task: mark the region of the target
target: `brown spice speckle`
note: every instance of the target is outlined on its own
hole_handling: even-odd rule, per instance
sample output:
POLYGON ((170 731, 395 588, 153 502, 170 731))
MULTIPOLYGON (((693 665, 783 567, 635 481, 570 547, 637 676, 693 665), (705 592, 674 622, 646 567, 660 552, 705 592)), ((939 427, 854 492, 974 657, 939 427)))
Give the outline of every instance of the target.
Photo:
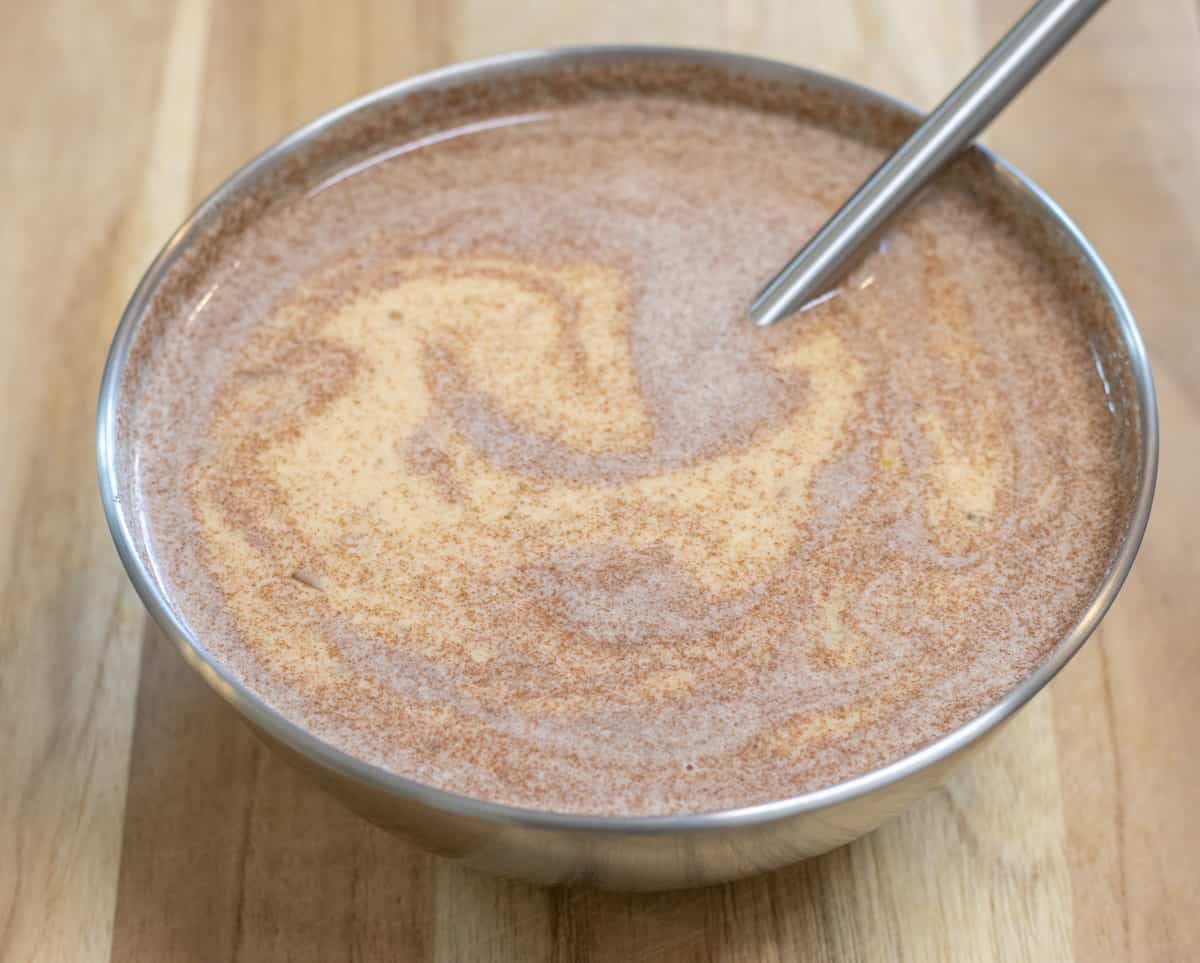
POLYGON ((302 200, 304 157, 276 184, 292 201, 240 198, 175 271, 130 362, 138 390, 123 415, 139 452, 141 488, 160 566, 187 621, 210 649, 279 709, 347 750, 419 780, 502 801, 567 811, 645 813, 722 808, 786 796, 864 772, 932 740, 981 710, 1044 658, 1080 613, 1110 559, 1125 504, 1121 424, 1109 416, 1092 353, 1111 341, 1104 304, 994 186, 971 158, 895 230, 837 298, 770 332, 750 331, 743 307, 762 279, 871 167, 908 122, 702 69, 623 71, 612 66, 431 99, 354 123, 321 149, 353 155, 462 116, 499 116, 546 108, 553 118, 450 140, 365 170, 302 200), (828 131, 863 124, 884 134, 867 142, 828 131))

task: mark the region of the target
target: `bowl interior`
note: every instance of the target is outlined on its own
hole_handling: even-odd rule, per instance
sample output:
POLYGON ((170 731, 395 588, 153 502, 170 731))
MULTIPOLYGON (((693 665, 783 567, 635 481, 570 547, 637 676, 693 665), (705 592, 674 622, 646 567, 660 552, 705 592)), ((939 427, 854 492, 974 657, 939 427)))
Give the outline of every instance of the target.
POLYGON ((983 150, 968 151, 945 176, 975 194, 999 218, 1013 222, 1069 288, 1108 386, 1118 428, 1125 496, 1123 533, 1109 570, 1083 617, 1038 669, 985 713, 924 749, 856 779, 784 800, 734 810, 667 817, 588 817, 521 809, 455 795, 373 767, 317 739, 267 705, 226 671, 189 629, 156 570, 141 505, 133 421, 138 408, 156 402, 141 395, 142 374, 166 326, 176 323, 202 297, 211 262, 255 220, 271 208, 315 189, 343 171, 415 139, 519 109, 540 110, 607 93, 646 92, 741 103, 835 128, 887 149, 898 144, 918 120, 908 108, 862 88, 779 63, 713 52, 627 48, 595 48, 514 55, 450 68, 395 85, 331 113, 273 146, 218 188, 182 226, 149 269, 130 302, 113 343, 102 385, 98 421, 98 456, 102 497, 119 553, 149 611, 190 662, 229 701, 269 736, 322 766, 399 797, 482 818, 602 830, 682 830, 771 819, 852 798, 908 776, 956 752, 993 727, 1044 685, 1088 636, 1113 599, 1133 559, 1149 513, 1157 454, 1157 430, 1152 383, 1137 328, 1109 274, 1064 214, 1017 173, 983 150))

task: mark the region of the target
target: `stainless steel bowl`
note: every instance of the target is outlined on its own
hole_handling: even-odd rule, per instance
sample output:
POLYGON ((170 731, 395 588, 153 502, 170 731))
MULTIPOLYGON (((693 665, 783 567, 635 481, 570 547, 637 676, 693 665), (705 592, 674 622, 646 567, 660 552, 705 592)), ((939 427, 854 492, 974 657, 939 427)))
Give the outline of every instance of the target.
POLYGON ((309 149, 385 107, 392 110, 423 93, 517 78, 572 67, 644 62, 715 69, 770 84, 802 89, 890 119, 901 129, 916 121, 912 109, 861 87, 786 64, 735 54, 667 48, 608 47, 563 49, 514 54, 450 67, 398 83, 332 112, 274 145, 219 187, 183 225, 153 262, 129 303, 112 344, 100 391, 97 438, 100 485, 105 512, 120 556, 147 609, 192 667, 268 742, 363 816, 427 849, 479 869, 546 882, 586 883, 609 888, 660 889, 706 884, 767 870, 827 851, 872 830, 938 784, 966 751, 977 747, 1054 676, 1088 638, 1115 597, 1133 561, 1148 520, 1156 475, 1158 432, 1154 390, 1144 348, 1132 316, 1109 273, 1078 230, 1046 195, 1003 161, 976 148, 973 163, 1034 211, 1034 217, 1078 263, 1111 319, 1116 358, 1128 372, 1128 396, 1120 402, 1130 431, 1131 495, 1123 537, 1111 567, 1078 623, 1034 672, 981 715, 921 750, 855 779, 787 799, 725 811, 662 817, 593 817, 516 808, 446 792, 374 767, 325 743, 281 716, 233 678, 190 633, 150 570, 141 537, 127 508, 119 426, 120 403, 131 346, 153 296, 180 256, 211 226, 222 207, 255 185, 302 165, 309 149))

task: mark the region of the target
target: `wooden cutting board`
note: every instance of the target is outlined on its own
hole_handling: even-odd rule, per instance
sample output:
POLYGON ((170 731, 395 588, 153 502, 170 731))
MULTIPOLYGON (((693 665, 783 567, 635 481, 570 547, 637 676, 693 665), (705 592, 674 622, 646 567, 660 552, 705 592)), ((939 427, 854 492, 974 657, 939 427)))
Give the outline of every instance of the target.
POLYGON ((0 232, 0 441, 0 960, 166 960, 647 961, 1200 959, 1200 773, 1193 746, 1200 733, 1200 520, 1193 494, 1200 489, 1200 134, 1197 9, 1190 0, 1112 3, 994 130, 989 140, 1058 198, 1092 238, 1130 297, 1153 356, 1164 425, 1158 504, 1142 554, 1118 603, 1087 650, 953 783, 871 837, 815 861, 734 885, 648 897, 549 889, 478 876, 408 848, 347 813, 264 750, 151 630, 121 571, 104 528, 94 484, 92 421, 100 366, 122 305, 152 254, 199 198, 235 167, 282 134, 341 101, 424 68, 506 49, 577 42, 640 41, 723 47, 777 56, 849 76, 929 107, 1019 12, 1021 0, 867 0, 794 4, 780 0, 526 0, 357 0, 343 4, 233 0, 115 0, 8 5, 0 32, 0 182, 4 196, 0 232))

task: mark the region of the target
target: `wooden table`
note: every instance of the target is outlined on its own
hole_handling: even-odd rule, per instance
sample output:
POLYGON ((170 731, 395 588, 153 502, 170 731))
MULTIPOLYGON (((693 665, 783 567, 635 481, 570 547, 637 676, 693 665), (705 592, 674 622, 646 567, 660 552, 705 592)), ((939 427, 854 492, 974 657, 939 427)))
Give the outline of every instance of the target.
POLYGON ((353 3, 129 0, 8 4, 0 34, 3 214, 0 236, 0 440, 0 960, 162 960, 647 961, 1200 959, 1200 772, 1194 747, 1200 734, 1200 521, 1194 495, 1200 488, 1200 202, 1200 37, 1193 0, 1122 0, 1110 6, 992 132, 991 142, 1054 194, 1092 238, 1128 294, 1153 354, 1164 429, 1158 501, 1144 549, 1119 601, 1086 651, 950 786, 870 837, 818 860, 735 885, 649 897, 556 890, 481 877, 408 848, 347 813, 265 751, 152 631, 119 566, 103 524, 94 482, 91 418, 103 355, 123 304, 151 255, 195 202, 236 166, 298 123, 375 86, 449 61, 514 48, 577 42, 638 41, 717 46, 758 52, 835 71, 928 106, 1017 14, 1024 0, 869 0, 811 3, 770 0, 526 0, 357 0, 353 3))

